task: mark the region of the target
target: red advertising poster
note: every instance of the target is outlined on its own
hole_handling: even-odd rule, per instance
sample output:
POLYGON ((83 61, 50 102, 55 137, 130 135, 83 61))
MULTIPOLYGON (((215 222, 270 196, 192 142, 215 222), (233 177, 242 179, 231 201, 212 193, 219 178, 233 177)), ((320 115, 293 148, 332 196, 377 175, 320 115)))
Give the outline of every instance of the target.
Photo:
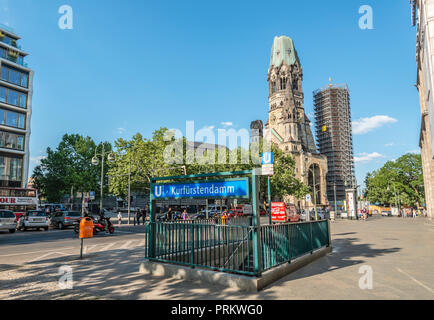
POLYGON ((287 220, 286 206, 284 202, 272 202, 271 205, 271 209, 272 221, 275 222, 286 222, 287 220))

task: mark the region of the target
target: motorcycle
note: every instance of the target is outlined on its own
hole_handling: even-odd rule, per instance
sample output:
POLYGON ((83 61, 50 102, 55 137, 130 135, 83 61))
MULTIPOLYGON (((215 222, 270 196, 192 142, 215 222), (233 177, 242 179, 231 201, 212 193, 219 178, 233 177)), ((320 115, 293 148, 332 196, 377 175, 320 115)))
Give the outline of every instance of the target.
MULTIPOLYGON (((99 233, 99 232, 103 232, 106 230, 104 224, 101 220, 102 219, 96 220, 92 217, 91 217, 93 221, 93 235, 95 235, 99 233)), ((114 232, 114 226, 112 222, 110 221, 110 217, 106 218, 103 219, 105 219, 107 224, 108 224, 108 230, 110 234, 113 234, 114 232)), ((74 231, 75 233, 79 233, 79 229, 81 218, 74 226, 74 231)))

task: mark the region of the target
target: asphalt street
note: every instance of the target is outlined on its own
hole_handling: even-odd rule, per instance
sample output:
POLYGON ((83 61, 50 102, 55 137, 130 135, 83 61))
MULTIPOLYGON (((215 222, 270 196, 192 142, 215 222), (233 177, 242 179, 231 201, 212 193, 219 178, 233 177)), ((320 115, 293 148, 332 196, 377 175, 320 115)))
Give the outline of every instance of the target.
MULTIPOLYGON (((43 259, 74 255, 79 255, 80 251, 80 240, 77 234, 71 228, 63 230, 51 229, 48 231, 16 231, 13 235, 7 232, 0 232, 0 265, 5 263, 12 264, 20 264, 30 262, 34 262, 43 259)), ((99 252, 106 250, 123 249, 134 249, 138 250, 144 246, 145 228, 143 225, 137 226, 132 226, 124 225, 119 228, 116 224, 114 234, 100 233, 90 239, 84 239, 84 253, 99 252)))

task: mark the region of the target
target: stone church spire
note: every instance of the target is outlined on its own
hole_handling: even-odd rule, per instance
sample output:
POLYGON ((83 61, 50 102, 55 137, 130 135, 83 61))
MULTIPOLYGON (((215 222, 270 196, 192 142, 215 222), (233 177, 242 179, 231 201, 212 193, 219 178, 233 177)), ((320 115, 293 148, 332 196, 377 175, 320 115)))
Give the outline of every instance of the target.
POLYGON ((274 37, 274 40, 271 53, 270 66, 268 73, 269 91, 269 117, 267 126, 271 131, 273 141, 277 143, 282 150, 289 152, 304 152, 317 153, 316 147, 310 127, 310 122, 305 113, 304 108, 304 97, 302 85, 303 74, 299 58, 292 39, 286 36, 274 37))
MULTIPOLYGON (((309 120, 305 113, 304 106, 304 96, 302 84, 303 73, 300 61, 292 39, 286 36, 274 37, 267 79, 269 86, 269 114, 264 135, 271 138, 271 142, 279 147, 283 151, 292 155, 295 161, 295 177, 310 187, 313 201, 319 206, 326 206, 328 202, 325 192, 326 188, 327 158, 317 152, 309 120)), ((307 203, 305 199, 299 199, 294 195, 289 195, 283 200, 288 203, 294 203, 300 208, 312 207, 312 202, 307 203)))

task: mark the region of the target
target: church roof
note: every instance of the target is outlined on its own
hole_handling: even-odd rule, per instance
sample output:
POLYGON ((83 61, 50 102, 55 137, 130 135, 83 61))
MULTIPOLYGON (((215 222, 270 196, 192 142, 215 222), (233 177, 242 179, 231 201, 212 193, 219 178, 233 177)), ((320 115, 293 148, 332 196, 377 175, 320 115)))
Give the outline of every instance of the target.
POLYGON ((286 36, 282 36, 278 37, 276 36, 273 43, 271 54, 270 62, 270 66, 275 65, 273 66, 278 67, 284 62, 289 65, 294 65, 297 61, 300 65, 300 63, 297 52, 295 49, 294 43, 292 39, 286 36))

